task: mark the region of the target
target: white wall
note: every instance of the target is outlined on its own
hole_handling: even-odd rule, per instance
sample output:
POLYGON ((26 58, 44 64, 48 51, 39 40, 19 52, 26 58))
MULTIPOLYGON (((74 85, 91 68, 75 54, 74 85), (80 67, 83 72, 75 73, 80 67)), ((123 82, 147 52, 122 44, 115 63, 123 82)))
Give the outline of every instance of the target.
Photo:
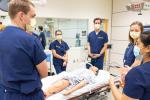
POLYGON ((0 10, 0 15, 8 15, 8 13, 6 12, 4 12, 0 10))
MULTIPOLYGON (((49 17, 56 18, 64 18, 79 19, 89 19, 89 31, 92 31, 93 29, 93 18, 98 17, 99 17, 103 18, 108 19, 109 23, 108 32, 109 34, 111 31, 111 10, 112 0, 47 0, 48 2, 44 5, 36 5, 37 18, 38 17, 46 17, 51 18, 49 17)), ((4 12, 0 11, 0 15, 7 15, 7 13, 2 13, 4 12)))
POLYGON ((110 17, 110 4, 112 3, 108 3, 111 1, 109 0, 48 0, 47 4, 42 6, 36 6, 38 10, 37 11, 37 16, 42 17, 48 17, 65 18, 93 18, 99 16, 97 17, 108 18, 110 17))
MULTIPOLYGON (((93 30, 93 18, 98 17, 105 18, 109 20, 110 23, 111 15, 111 1, 113 0, 48 0, 47 4, 42 6, 38 5, 36 6, 37 10, 37 16, 40 17, 48 17, 59 18, 63 18, 82 19, 89 19, 89 31, 93 30)), ((110 31, 110 26, 109 29, 110 31)))
POLYGON ((148 25, 149 24, 150 26, 150 10, 142 11, 142 15, 138 15, 138 12, 127 11, 125 6, 129 3, 130 3, 131 0, 113 0, 113 4, 112 21, 112 27, 111 42, 113 47, 110 53, 110 62, 113 63, 120 65, 124 64, 123 63, 122 61, 125 49, 127 47, 128 43, 128 37, 129 25, 134 21, 141 21, 144 25, 148 25))

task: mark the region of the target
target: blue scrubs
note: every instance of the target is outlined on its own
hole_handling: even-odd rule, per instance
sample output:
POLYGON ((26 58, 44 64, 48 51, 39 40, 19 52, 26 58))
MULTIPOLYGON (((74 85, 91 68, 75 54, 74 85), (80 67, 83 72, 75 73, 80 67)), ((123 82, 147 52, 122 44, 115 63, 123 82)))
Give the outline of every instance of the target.
POLYGON ((4 90, 5 91, 3 84, 2 86, 2 73, 0 73, 0 100, 4 100, 4 92, 5 94, 4 90))
MULTIPOLYGON (((2 81, 1 80, 2 80, 1 76, 2 78, 2 73, 0 73, 0 96, 0 100, 4 100, 4 92, 5 90, 3 84, 2 86, 2 81)), ((0 36, 2 32, 0 30, 0 36)))
POLYGON ((134 63, 135 59, 134 52, 133 50, 135 45, 133 43, 129 43, 128 47, 127 47, 125 52, 123 61, 124 65, 125 67, 125 65, 130 66, 134 63))
MULTIPOLYGON (((96 54, 100 54, 101 49, 105 46, 103 45, 108 42, 108 38, 107 33, 103 32, 105 31, 100 31, 96 36, 96 32, 94 31, 90 33, 88 37, 88 41, 90 45, 91 53, 96 54)), ((91 64, 95 66, 100 69, 104 69, 103 68, 104 55, 103 53, 100 57, 95 59, 91 59, 91 64)))
POLYGON ((150 100, 150 61, 148 62, 147 62, 139 66, 134 68, 129 71, 125 78, 125 86, 123 90, 124 94, 125 94, 130 97, 133 98, 143 100, 150 100))
POLYGON ((0 100, 4 100, 4 92, 5 94, 4 90, 5 91, 4 87, 0 82, 0 100))
POLYGON ((45 50, 46 42, 46 38, 44 32, 41 32, 39 36, 40 39, 43 47, 45 50))
POLYGON ((32 35, 36 38, 40 40, 38 35, 37 34, 33 32, 32 35))
POLYGON ((17 27, 13 26, 9 26, 1 33, 0 38, 0 72, 2 76, 2 85, 3 85, 5 89, 4 100, 44 100, 44 95, 41 89, 42 85, 40 77, 38 72, 36 66, 44 60, 46 59, 46 56, 42 48, 40 41, 34 37, 35 36, 30 35, 23 30, 17 27))
POLYGON ((2 79, 1 77, 0 79, 0 100, 4 100, 4 95, 5 91, 4 86, 3 86, 1 81, 2 79))
MULTIPOLYGON (((53 41, 50 45, 49 49, 51 50, 55 50, 57 54, 61 55, 59 56, 64 56, 66 53, 67 50, 68 52, 69 48, 69 47, 66 42, 62 41, 60 44, 56 39, 55 41, 53 41)), ((53 56, 53 63, 57 74, 61 73, 62 71, 66 71, 66 66, 63 66, 63 62, 65 62, 61 59, 59 59, 53 56)))

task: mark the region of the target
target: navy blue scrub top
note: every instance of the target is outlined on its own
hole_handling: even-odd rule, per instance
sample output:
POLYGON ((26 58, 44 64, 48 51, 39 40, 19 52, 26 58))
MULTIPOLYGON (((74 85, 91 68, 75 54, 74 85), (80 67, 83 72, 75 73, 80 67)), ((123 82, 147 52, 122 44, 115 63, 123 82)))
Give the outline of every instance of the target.
MULTIPOLYGON (((2 78, 1 77, 2 77, 2 73, 0 72, 0 85, 1 83, 2 78)), ((2 32, 3 31, 0 31, 0 36, 2 32)))
POLYGON ((34 37, 40 40, 38 35, 37 34, 33 32, 34 33, 32 33, 34 37))
POLYGON ((41 32, 39 36, 40 39, 42 39, 41 42, 44 49, 45 49, 46 44, 46 40, 44 32, 41 32))
POLYGON ((132 69, 130 70, 132 71, 129 71, 125 78, 125 86, 123 90, 124 94, 125 94, 130 97, 133 98, 143 100, 150 100, 150 62, 147 62, 139 66, 132 69))
MULTIPOLYGON (((53 41, 50 45, 49 49, 51 50, 55 50, 57 54, 61 55, 59 56, 64 56, 66 53, 67 50, 68 52, 69 48, 68 44, 64 41, 63 40, 60 44, 56 39, 55 41, 53 41)), ((53 64, 56 65, 63 65, 63 62, 65 62, 61 59, 59 59, 53 56, 53 64)))
POLYGON ((9 26, 1 33, 0 38, 0 73, 2 73, 2 83, 6 88, 10 88, 21 92, 27 94, 33 92, 34 90, 41 89, 42 86, 39 74, 36 68, 36 66, 44 60, 46 59, 46 56, 42 48, 40 41, 33 36, 27 33, 20 28, 13 26, 9 26))
POLYGON ((104 44, 108 42, 108 38, 107 34, 103 31, 100 31, 96 36, 96 32, 95 31, 91 32, 88 36, 88 41, 90 45, 91 53, 99 54, 101 50, 104 46, 104 44))
POLYGON ((126 48, 123 61, 125 67, 125 65, 131 66, 134 62, 135 60, 134 51, 133 50, 135 45, 133 43, 129 43, 128 47, 126 48))

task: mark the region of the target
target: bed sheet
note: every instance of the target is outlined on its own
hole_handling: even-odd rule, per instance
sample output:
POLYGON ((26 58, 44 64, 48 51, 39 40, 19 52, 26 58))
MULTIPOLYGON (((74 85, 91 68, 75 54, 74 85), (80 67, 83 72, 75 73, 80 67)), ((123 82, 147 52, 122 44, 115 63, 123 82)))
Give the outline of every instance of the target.
MULTIPOLYGON (((93 84, 89 84, 82 88, 74 92, 67 96, 65 96, 62 94, 60 93, 62 92, 53 95, 47 98, 46 100, 66 100, 70 98, 75 97, 87 92, 90 92, 91 90, 101 86, 109 83, 109 80, 110 76, 109 72, 103 70, 99 70, 99 74, 96 76, 95 83, 93 84)), ((43 85, 42 89, 45 90, 53 84, 59 80, 62 79, 63 75, 64 74, 60 74, 60 75, 49 76, 43 79, 42 80, 43 85)))

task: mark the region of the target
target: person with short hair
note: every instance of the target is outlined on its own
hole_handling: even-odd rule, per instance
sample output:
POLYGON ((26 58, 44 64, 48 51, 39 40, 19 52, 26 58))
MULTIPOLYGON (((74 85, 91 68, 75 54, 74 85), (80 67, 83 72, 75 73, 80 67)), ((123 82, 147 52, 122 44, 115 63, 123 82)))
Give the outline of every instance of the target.
POLYGON ((46 38, 44 32, 43 26, 38 26, 39 31, 40 33, 39 38, 44 49, 45 49, 46 43, 46 38))
POLYGON ((108 39, 107 33, 103 32, 105 31, 100 30, 100 26, 102 22, 103 21, 99 18, 95 18, 93 21, 94 25, 94 29, 95 27, 94 31, 91 32, 88 36, 88 54, 91 59, 91 65, 92 63, 94 67, 95 66, 100 69, 103 69, 104 55, 105 50, 107 49, 107 45, 108 39))
POLYGON ((48 69, 47 64, 45 60, 46 56, 42 48, 40 43, 35 37, 28 33, 27 34, 28 30, 27 26, 31 24, 31 20, 35 18, 36 14, 35 13, 35 7, 33 3, 28 0, 11 0, 8 5, 9 7, 8 13, 10 17, 12 25, 6 27, 0 34, 0 70, 1 82, 5 89, 4 98, 4 100, 11 100, 9 99, 16 100, 44 100, 44 94, 42 90, 41 89, 42 86, 41 79, 42 78, 46 77, 48 74, 48 69))

